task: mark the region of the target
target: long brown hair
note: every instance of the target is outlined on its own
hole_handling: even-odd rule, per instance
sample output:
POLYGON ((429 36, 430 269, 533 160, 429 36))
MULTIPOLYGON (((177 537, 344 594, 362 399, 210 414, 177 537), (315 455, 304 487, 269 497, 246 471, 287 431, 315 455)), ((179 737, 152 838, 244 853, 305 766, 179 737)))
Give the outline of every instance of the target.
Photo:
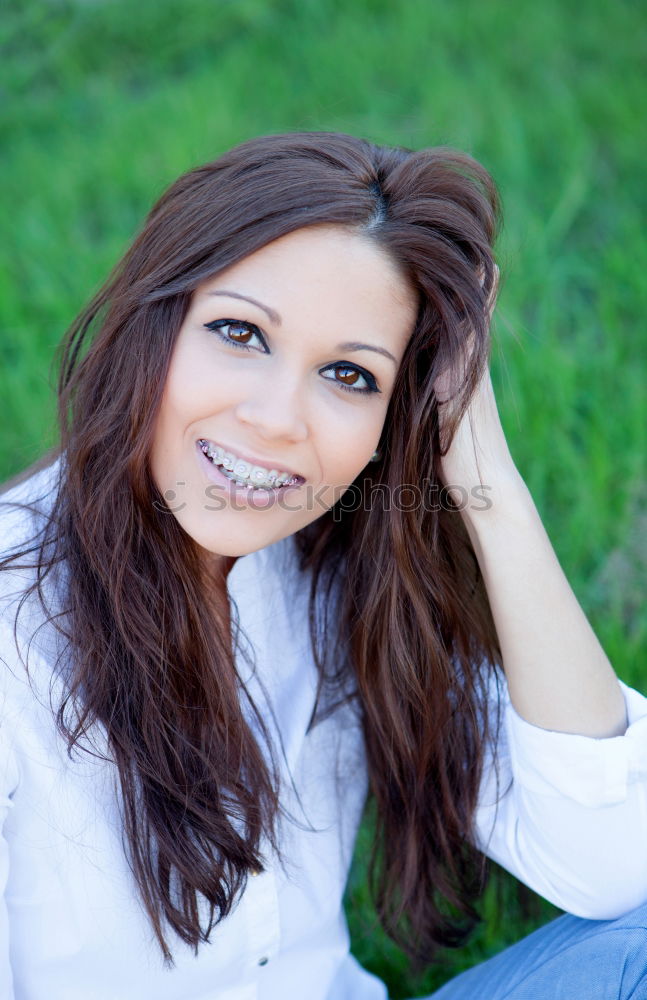
MULTIPOLYGON (((56 499, 41 540, 31 548, 37 573, 32 588, 45 604, 43 579, 56 563, 66 567, 65 614, 51 619, 66 639, 65 695, 57 709, 57 723, 71 750, 100 722, 119 775, 125 842, 135 880, 166 960, 170 962, 169 928, 197 950, 243 889, 250 869, 261 867, 261 836, 278 848, 274 829, 280 807, 276 768, 245 722, 228 627, 205 620, 205 580, 197 548, 173 517, 158 513, 165 505, 150 474, 148 455, 172 350, 193 292, 201 282, 283 234, 319 223, 356 228, 388 253, 418 293, 419 313, 400 368, 382 433, 381 457, 352 485, 359 502, 339 504, 296 534, 302 566, 311 570, 310 627, 322 687, 352 680, 363 723, 376 833, 370 880, 385 929, 417 959, 429 958, 438 944, 458 944, 475 918, 474 902, 483 884, 482 858, 469 843, 488 729, 486 686, 501 657, 482 579, 459 513, 446 504, 382 505, 369 497, 377 485, 392 493, 403 484, 440 485, 439 460, 488 360, 488 301, 495 279, 493 245, 500 217, 496 188, 484 168, 467 155, 444 147, 410 152, 335 133, 296 133, 253 139, 179 178, 154 205, 141 232, 114 272, 68 332, 60 352, 59 408, 61 473, 56 499), (433 388, 435 377, 457 361, 468 329, 475 333, 473 355, 458 393, 459 409, 444 441, 439 438, 438 404, 433 388), (333 630, 319 620, 329 614, 335 592, 333 630), (209 919, 201 921, 199 901, 207 900, 209 919)), ((0 568, 16 566, 15 553, 0 568)))

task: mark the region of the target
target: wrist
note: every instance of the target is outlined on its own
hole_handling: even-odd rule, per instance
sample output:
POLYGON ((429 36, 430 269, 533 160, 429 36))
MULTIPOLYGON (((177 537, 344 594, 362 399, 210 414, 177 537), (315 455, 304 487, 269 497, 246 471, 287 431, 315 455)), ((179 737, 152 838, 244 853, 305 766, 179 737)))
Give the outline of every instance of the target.
POLYGON ((538 516, 536 508, 528 487, 514 465, 487 472, 483 471, 481 482, 472 492, 473 499, 460 510, 471 538, 491 535, 497 532, 500 528, 516 524, 522 527, 529 524, 538 516))

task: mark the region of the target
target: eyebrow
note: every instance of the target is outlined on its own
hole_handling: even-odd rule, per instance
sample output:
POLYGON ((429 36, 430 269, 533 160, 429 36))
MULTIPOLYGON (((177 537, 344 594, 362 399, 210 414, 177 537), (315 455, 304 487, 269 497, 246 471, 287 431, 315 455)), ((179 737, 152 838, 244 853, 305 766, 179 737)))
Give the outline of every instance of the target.
MULTIPOLYGON (((276 325, 281 325, 282 319, 278 312, 253 297, 229 290, 211 290, 207 294, 215 296, 224 296, 246 301, 261 309, 270 319, 276 325)), ((397 360, 389 351, 384 348, 355 341, 351 341, 338 344, 335 349, 352 352, 363 350, 372 351, 388 358, 397 366, 398 364, 397 360)))
POLYGON ((214 290, 207 293, 214 296, 224 296, 246 301, 254 305, 264 311, 275 325, 281 325, 282 320, 279 314, 274 310, 250 296, 232 291, 224 290, 214 290))
POLYGON ((392 360, 397 367, 398 362, 395 357, 387 350, 377 346, 352 341, 338 344, 335 349, 339 350, 352 352, 362 350, 372 351, 382 355, 392 360))

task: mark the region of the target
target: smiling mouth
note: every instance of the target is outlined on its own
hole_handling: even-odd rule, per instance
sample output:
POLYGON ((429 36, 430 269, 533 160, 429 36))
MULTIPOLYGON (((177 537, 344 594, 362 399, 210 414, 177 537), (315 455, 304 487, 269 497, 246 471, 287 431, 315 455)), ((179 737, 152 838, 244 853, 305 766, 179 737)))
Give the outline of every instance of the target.
POLYGON ((198 446, 208 460, 218 467, 221 474, 237 485, 246 487, 250 489, 279 489, 291 486, 300 485, 306 481, 303 477, 274 468, 271 469, 248 462, 205 439, 198 439, 198 446))

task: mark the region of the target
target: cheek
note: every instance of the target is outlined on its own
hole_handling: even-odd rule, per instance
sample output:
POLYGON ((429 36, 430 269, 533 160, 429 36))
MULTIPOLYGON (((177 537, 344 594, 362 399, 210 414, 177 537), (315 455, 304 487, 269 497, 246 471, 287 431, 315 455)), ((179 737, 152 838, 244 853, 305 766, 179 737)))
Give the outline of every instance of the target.
POLYGON ((231 402, 231 398, 235 384, 234 380, 226 378, 216 365, 208 363, 203 356, 192 350, 186 349, 178 353, 170 368, 165 389, 161 411, 161 423, 168 432, 182 435, 191 424, 227 407, 231 402))
POLYGON ((190 426, 210 411, 205 407, 213 405, 214 393, 213 381, 205 370, 195 364, 190 351, 178 349, 173 357, 168 374, 156 423, 151 454, 151 472, 158 487, 162 492, 178 478, 184 479, 192 467, 187 464, 186 442, 190 426))
POLYGON ((322 470, 325 481, 332 484, 349 485, 367 464, 378 443, 384 422, 384 412, 363 413, 352 414, 342 413, 337 420, 328 420, 325 434, 319 435, 320 444, 319 451, 322 461, 322 470))

